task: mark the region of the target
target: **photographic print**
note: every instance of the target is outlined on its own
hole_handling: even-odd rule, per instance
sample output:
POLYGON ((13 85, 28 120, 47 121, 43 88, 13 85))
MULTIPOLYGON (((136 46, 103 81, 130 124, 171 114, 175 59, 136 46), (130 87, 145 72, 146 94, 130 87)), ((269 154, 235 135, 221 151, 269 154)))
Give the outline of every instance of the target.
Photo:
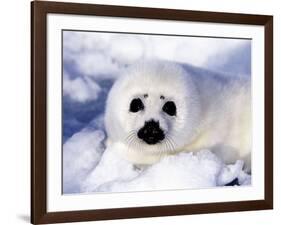
POLYGON ((34 224, 164 216, 272 209, 273 205, 273 17, 269 15, 259 15, 151 8, 39 1, 33 1, 31 5, 31 220, 34 224))
POLYGON ((251 185, 252 114, 251 109, 251 39, 243 38, 205 37, 198 36, 105 32, 70 30, 62 30, 63 92, 63 194, 129 192, 189 189, 240 187, 251 185))

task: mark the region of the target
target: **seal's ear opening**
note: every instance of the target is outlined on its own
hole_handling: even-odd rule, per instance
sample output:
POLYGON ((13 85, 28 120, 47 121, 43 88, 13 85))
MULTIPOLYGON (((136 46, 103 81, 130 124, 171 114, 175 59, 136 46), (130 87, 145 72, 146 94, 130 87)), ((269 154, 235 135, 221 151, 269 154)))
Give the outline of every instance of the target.
POLYGON ((136 98, 131 101, 129 111, 135 113, 139 111, 144 110, 144 105, 141 99, 140 98, 136 98))
POLYGON ((174 102, 172 101, 168 101, 163 105, 162 109, 165 113, 171 116, 176 116, 176 106, 174 102))

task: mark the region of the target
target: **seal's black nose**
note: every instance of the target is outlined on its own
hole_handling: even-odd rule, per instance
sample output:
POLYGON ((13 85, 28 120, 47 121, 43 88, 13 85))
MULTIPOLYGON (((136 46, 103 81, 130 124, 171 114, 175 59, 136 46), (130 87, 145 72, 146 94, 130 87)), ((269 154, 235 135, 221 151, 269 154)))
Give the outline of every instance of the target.
POLYGON ((139 138, 146 142, 148 144, 155 144, 163 140, 165 137, 163 130, 160 128, 159 124, 160 123, 153 120, 149 120, 151 121, 146 121, 144 126, 139 130, 137 134, 139 138))

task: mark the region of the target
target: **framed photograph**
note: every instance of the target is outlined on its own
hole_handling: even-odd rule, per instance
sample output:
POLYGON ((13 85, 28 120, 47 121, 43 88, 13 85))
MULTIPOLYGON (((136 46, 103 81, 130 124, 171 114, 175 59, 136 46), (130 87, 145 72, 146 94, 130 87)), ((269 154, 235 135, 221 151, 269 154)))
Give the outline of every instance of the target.
POLYGON ((31 100, 32 104, 31 143, 31 222, 35 224, 179 215, 269 209, 273 209, 273 16, 258 15, 115 6, 36 1, 31 3, 31 54, 31 100))

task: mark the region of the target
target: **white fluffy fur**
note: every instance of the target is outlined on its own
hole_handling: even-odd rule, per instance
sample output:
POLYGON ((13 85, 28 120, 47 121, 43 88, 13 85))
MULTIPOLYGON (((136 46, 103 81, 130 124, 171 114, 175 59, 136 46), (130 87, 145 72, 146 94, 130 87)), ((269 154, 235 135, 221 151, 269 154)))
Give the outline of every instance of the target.
POLYGON ((106 107, 105 120, 105 124, 108 137, 107 145, 118 143, 124 147, 118 148, 121 156, 135 164, 152 164, 159 161, 162 157, 184 151, 197 151, 204 148, 210 148, 222 158, 226 163, 232 163, 239 159, 245 159, 247 168, 250 169, 251 133, 251 111, 250 84, 249 79, 218 77, 220 76, 205 74, 192 74, 178 64, 169 62, 142 62, 132 66, 114 84, 108 96, 106 107), (137 136, 138 131, 150 118, 159 121, 160 126, 164 131, 166 138, 161 142, 155 145, 149 145, 142 141, 137 136), (129 112, 129 106, 132 98, 141 98, 144 103, 145 110, 135 113, 129 112), (177 115, 172 117, 163 112, 162 109, 164 102, 169 100, 175 101, 177 109, 177 115), (149 98, 143 98, 144 94, 148 94, 149 98), (165 96, 164 100, 160 99, 161 95, 165 96))

